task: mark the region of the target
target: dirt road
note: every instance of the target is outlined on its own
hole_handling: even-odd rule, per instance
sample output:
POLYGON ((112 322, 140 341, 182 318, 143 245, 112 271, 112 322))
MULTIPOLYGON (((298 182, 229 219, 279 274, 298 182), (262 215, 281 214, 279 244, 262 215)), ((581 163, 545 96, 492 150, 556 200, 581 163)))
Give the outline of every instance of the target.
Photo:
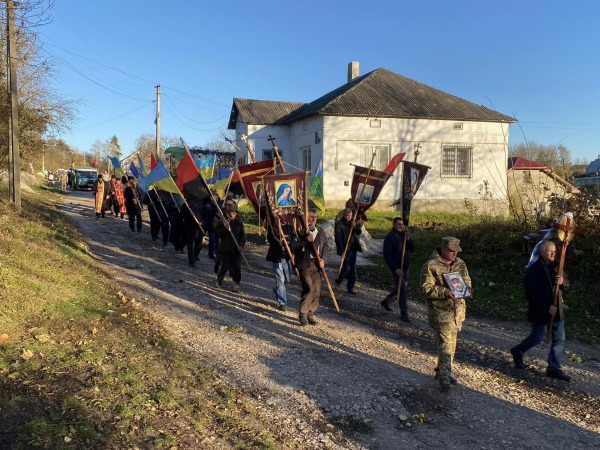
MULTIPOLYGON (((113 278, 115 290, 127 290, 158 316, 177 339, 185 343, 197 356, 216 368, 222 378, 252 394, 258 407, 281 424, 282 435, 305 441, 309 448, 366 448, 386 450, 403 448, 512 449, 600 448, 600 349, 568 340, 566 349, 585 357, 583 363, 571 363, 564 357, 565 371, 574 378, 569 384, 545 377, 546 345, 531 350, 529 370, 517 371, 512 365, 508 349, 528 334, 528 324, 469 318, 460 335, 454 372, 459 384, 449 393, 442 395, 432 377, 436 352, 422 303, 415 298, 409 302, 413 324, 400 323, 398 313, 386 313, 378 303, 387 293, 363 284, 357 297, 341 294, 338 299, 342 312, 335 313, 324 284, 318 326, 298 327, 297 314, 300 288, 296 280, 289 290, 290 309, 283 313, 275 309, 274 282, 269 263, 264 260, 265 246, 249 245, 246 253, 252 269, 242 271, 242 294, 235 294, 227 277, 221 290, 217 289, 212 260, 202 251, 197 269, 188 268, 187 256, 150 239, 148 223, 145 219, 143 233, 132 233, 125 221, 112 218, 96 219, 93 213, 93 199, 89 191, 66 194, 60 207, 80 228, 89 241, 90 250, 113 278), (414 423, 413 414, 425 414, 425 424, 414 423)), ((333 280, 335 269, 332 264, 329 277, 333 280)))

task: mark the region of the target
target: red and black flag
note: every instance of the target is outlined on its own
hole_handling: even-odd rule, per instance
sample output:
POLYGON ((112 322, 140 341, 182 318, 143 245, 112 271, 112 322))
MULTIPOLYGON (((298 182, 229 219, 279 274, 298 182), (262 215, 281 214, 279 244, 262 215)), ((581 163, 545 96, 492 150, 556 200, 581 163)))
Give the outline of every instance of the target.
POLYGON ((203 200, 211 195, 210 191, 205 181, 200 175, 199 171, 190 153, 186 150, 183 158, 179 164, 177 170, 177 185, 186 200, 191 203, 195 203, 203 200))
POLYGON ((408 226, 410 217, 410 213, 411 203, 422 183, 430 167, 415 162, 403 161, 402 181, 401 192, 401 197, 394 202, 391 206, 402 204, 402 218, 405 225, 408 226))
POLYGON ((358 208, 358 217, 365 222, 367 220, 365 213, 375 202, 386 183, 391 176, 391 173, 371 169, 370 173, 368 168, 360 166, 355 166, 351 190, 351 195, 355 208, 358 208))
POLYGON ((246 196, 252 205, 256 213, 259 214, 259 208, 261 217, 265 217, 266 213, 266 200, 263 198, 262 177, 270 173, 274 173, 276 165, 276 159, 271 159, 263 161, 236 167, 241 185, 246 196))
POLYGON ((151 170, 155 168, 158 164, 156 157, 155 158, 154 152, 151 152, 151 170))
POLYGON ((308 192, 308 180, 309 172, 293 172, 295 173, 272 174, 263 176, 264 186, 267 198, 268 206, 269 211, 274 222, 272 225, 277 229, 280 225, 287 224, 292 226, 295 232, 301 232, 307 228, 308 192))

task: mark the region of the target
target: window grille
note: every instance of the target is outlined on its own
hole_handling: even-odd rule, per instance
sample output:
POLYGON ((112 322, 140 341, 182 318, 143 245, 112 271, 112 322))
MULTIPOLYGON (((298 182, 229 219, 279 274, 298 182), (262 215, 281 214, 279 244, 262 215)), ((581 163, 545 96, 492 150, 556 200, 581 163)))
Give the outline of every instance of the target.
POLYGON ((466 144, 442 144, 442 153, 441 176, 451 178, 468 178, 472 177, 472 154, 473 146, 466 144))

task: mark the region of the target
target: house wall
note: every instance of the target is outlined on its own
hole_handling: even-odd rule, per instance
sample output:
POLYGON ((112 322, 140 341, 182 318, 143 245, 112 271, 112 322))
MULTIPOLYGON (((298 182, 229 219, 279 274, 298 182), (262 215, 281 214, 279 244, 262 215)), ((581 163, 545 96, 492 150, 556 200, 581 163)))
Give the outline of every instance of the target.
MULTIPOLYGON (((341 207, 350 196, 350 187, 354 168, 350 164, 359 162, 359 144, 391 144, 391 155, 406 151, 406 159, 412 161, 414 157, 414 142, 421 144, 418 162, 431 167, 425 180, 412 203, 412 211, 448 211, 459 212, 466 211, 464 198, 479 200, 478 186, 487 180, 497 202, 497 213, 504 214, 507 209, 506 194, 507 190, 506 183, 508 124, 442 120, 381 118, 381 128, 370 128, 370 121, 363 117, 346 117, 326 116, 324 120, 323 134, 324 138, 324 191, 327 207, 341 207), (473 149, 471 178, 445 178, 441 177, 442 148, 443 143, 471 144, 473 149), (453 130, 454 123, 462 123, 464 130, 453 130)), ((401 177, 398 169, 381 192, 375 209, 397 209, 388 206, 400 195, 401 177)))
POLYGON ((508 190, 509 196, 513 197, 518 208, 523 207, 528 213, 533 214, 537 212, 544 212, 549 213, 548 202, 549 197, 554 194, 568 199, 573 194, 565 192, 565 187, 544 172, 539 170, 517 170, 511 169, 507 171, 508 190))

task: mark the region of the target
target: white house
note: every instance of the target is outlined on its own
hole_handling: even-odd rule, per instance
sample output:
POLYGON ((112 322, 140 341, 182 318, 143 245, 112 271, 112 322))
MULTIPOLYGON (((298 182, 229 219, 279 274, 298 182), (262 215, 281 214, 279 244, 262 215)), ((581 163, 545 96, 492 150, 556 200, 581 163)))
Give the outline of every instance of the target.
MULTIPOLYGON (((369 166, 372 153, 376 149, 375 169, 383 170, 393 155, 405 151, 409 160, 413 161, 415 148, 419 150, 418 162, 431 166, 430 171, 412 204, 413 211, 465 211, 464 198, 479 199, 478 187, 486 179, 503 209, 507 195, 507 167, 508 127, 515 119, 380 68, 358 77, 358 63, 352 61, 348 68, 348 83, 309 103, 285 102, 234 98, 229 124, 229 129, 236 129, 237 157, 241 163, 250 161, 242 137, 246 134, 251 149, 259 160, 273 157, 268 136, 273 136, 285 162, 301 169, 313 172, 319 159, 323 154, 323 171, 324 195, 327 207, 341 207, 349 197, 354 164, 369 166)), ((397 171, 380 194, 375 209, 386 209, 399 196, 401 176, 397 171)))

